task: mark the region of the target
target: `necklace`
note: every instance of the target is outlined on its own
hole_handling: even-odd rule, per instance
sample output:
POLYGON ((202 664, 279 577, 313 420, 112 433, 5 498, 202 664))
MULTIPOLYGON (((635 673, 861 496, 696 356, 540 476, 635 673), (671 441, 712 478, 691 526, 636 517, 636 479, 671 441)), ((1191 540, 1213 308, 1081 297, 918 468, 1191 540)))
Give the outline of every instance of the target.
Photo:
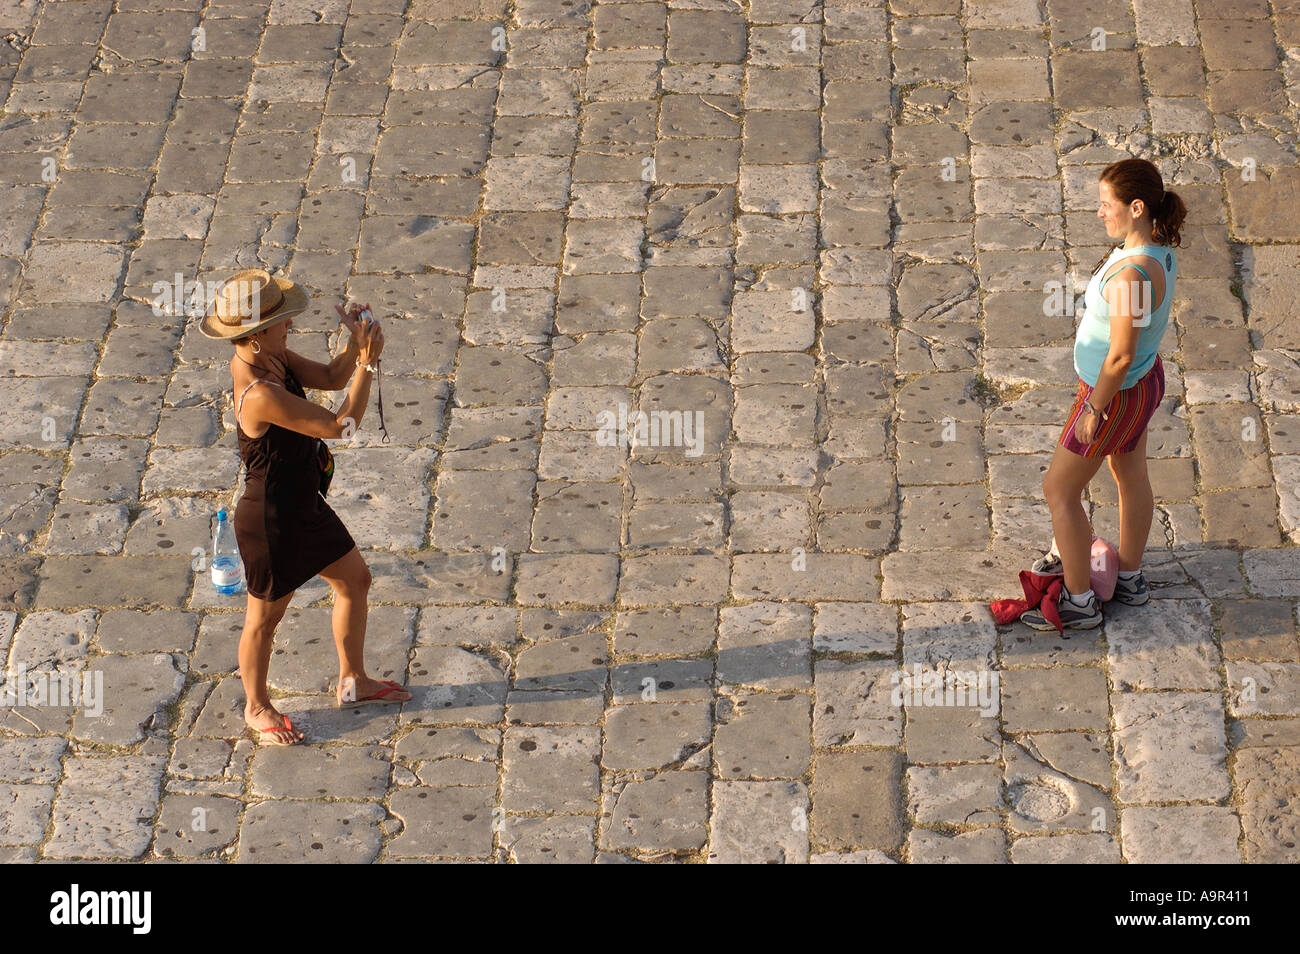
POLYGON ((235 356, 244 363, 249 366, 256 369, 267 372, 269 374, 274 374, 276 373, 275 369, 263 367, 263 366, 248 361, 236 352, 235 356))

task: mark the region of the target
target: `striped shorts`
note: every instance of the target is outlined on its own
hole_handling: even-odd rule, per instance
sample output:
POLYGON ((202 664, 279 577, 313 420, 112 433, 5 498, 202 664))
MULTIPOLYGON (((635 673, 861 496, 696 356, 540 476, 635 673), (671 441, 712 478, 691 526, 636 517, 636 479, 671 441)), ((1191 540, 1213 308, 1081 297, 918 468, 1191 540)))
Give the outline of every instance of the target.
POLYGON ((1093 458, 1118 453, 1128 453, 1135 448, 1165 393, 1165 379, 1161 357, 1158 353, 1150 370, 1134 385, 1117 393, 1106 408, 1102 408, 1108 419, 1099 424, 1093 443, 1085 445, 1080 443, 1074 435, 1077 419, 1086 412, 1085 404, 1094 389, 1080 378, 1079 389, 1071 410, 1069 420, 1061 434, 1058 444, 1079 456, 1093 458))

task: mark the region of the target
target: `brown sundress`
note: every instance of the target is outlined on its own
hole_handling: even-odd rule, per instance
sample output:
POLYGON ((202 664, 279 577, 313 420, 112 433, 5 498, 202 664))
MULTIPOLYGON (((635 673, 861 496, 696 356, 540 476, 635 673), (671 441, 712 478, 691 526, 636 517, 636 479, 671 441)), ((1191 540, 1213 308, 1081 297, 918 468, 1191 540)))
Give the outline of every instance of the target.
MULTIPOLYGON (((238 415, 244 399, 241 393, 237 409, 237 434, 241 458, 246 467, 245 492, 235 510, 234 521, 236 540, 246 572, 248 592, 255 597, 272 602, 292 592, 356 546, 345 526, 319 493, 319 470, 315 454, 315 438, 271 424, 263 436, 251 439, 242 431, 238 415)), ((286 369, 284 386, 289 393, 305 398, 305 392, 291 372, 286 369)), ((267 385, 281 386, 275 380, 258 379, 267 385)))

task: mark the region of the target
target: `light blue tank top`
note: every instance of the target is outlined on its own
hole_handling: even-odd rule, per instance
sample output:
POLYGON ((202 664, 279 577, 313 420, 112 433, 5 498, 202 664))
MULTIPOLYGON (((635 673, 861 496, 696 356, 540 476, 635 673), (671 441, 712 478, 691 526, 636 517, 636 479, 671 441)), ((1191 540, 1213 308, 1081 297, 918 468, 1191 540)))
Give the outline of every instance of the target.
MULTIPOLYGON (((1173 246, 1140 245, 1129 249, 1116 248, 1103 266, 1091 278, 1085 292, 1085 312, 1076 332, 1074 362, 1076 373, 1089 385, 1095 387, 1110 346, 1110 320, 1108 304, 1102 290, 1114 276, 1107 277, 1119 260, 1146 254, 1159 262, 1165 273, 1165 289, 1160 305, 1151 313, 1149 323, 1139 329, 1136 356, 1121 385, 1121 390, 1131 387, 1150 370, 1168 323, 1177 273, 1177 258, 1173 246)), ((1132 266, 1149 279, 1143 267, 1134 262, 1132 266)), ((1155 290, 1149 286, 1146 294, 1153 295, 1155 290)))

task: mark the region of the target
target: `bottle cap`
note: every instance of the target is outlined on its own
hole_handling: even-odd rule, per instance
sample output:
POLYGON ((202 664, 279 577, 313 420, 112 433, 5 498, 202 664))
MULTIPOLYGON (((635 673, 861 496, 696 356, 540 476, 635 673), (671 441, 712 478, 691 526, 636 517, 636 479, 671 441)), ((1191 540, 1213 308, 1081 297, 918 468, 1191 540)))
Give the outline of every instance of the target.
POLYGON ((217 518, 220 521, 225 521, 227 518, 227 512, 224 508, 218 511, 217 518))

